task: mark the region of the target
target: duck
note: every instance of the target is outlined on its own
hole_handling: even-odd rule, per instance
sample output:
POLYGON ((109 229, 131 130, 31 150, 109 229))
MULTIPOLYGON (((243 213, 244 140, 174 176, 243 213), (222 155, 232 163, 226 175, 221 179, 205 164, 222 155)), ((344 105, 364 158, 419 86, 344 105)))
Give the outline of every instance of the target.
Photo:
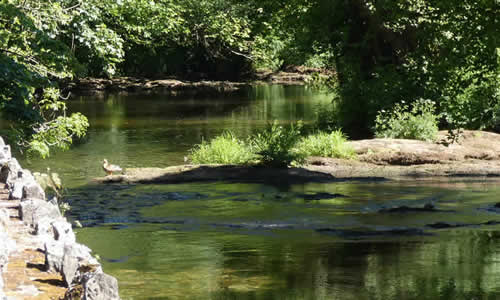
POLYGON ((122 168, 121 167, 117 165, 113 165, 108 163, 107 159, 104 159, 103 162, 103 168, 107 175, 113 175, 113 172, 122 172, 122 168))

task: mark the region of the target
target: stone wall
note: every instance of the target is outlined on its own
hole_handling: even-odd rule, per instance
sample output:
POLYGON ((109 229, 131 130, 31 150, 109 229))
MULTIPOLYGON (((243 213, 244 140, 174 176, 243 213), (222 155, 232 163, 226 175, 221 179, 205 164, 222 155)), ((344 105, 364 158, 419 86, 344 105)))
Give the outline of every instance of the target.
MULTIPOLYGON (((28 239, 36 240, 43 248, 45 255, 45 272, 59 272, 68 288, 64 299, 107 300, 119 299, 117 279, 104 273, 98 260, 93 257, 89 248, 76 242, 75 234, 72 229, 72 225, 61 214, 56 198, 47 200, 43 189, 37 182, 30 171, 22 168, 16 159, 11 156, 10 148, 0 136, 0 184, 4 184, 9 194, 9 200, 13 203, 18 203, 19 215, 23 222, 30 230, 28 239)), ((16 243, 9 236, 9 212, 4 208, 0 208, 0 300, 7 299, 3 290, 4 284, 2 274, 8 269, 9 254, 16 249, 16 243)))

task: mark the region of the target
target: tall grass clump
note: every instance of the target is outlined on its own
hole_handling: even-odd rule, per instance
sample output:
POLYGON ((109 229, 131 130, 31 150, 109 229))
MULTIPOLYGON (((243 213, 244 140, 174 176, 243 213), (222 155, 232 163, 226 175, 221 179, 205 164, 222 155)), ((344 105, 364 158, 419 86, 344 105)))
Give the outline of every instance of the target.
POLYGON ((318 132, 303 138, 301 140, 296 147, 296 151, 303 154, 305 156, 315 156, 336 158, 347 159, 351 159, 356 157, 355 149, 347 143, 347 139, 341 130, 336 130, 329 133, 325 132, 318 132))
POLYGON ((433 101, 421 99, 415 101, 411 107, 403 102, 397 103, 391 111, 387 111, 381 110, 378 114, 375 121, 375 133, 376 137, 383 138, 416 139, 416 140, 433 141, 436 139, 438 132, 438 117, 435 113, 435 105, 433 101))
POLYGON ((200 144, 196 145, 193 149, 190 150, 190 158, 193 163, 198 164, 246 164, 255 159, 255 156, 248 145, 244 142, 238 139, 230 132, 226 132, 221 135, 216 137, 209 142, 204 141, 200 144))
POLYGON ((279 125, 277 121, 270 124, 262 131, 249 140, 253 150, 259 157, 261 164, 276 167, 285 167, 289 165, 293 162, 301 163, 304 159, 304 155, 292 150, 301 137, 301 132, 303 125, 300 121, 295 124, 291 124, 288 126, 279 125))

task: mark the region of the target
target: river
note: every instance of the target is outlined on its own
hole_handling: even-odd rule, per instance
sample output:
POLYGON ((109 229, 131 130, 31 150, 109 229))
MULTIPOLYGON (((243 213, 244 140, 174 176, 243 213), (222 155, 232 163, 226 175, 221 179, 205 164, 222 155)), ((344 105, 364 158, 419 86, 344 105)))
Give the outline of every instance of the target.
POLYGON ((124 167, 162 167, 181 164, 193 145, 229 129, 241 137, 246 137, 275 119, 285 122, 300 120, 312 122, 318 108, 329 103, 331 96, 296 86, 260 86, 233 94, 221 96, 110 95, 77 97, 69 102, 69 109, 87 114, 91 125, 86 139, 76 144, 70 151, 53 153, 47 160, 23 160, 21 164, 35 171, 43 171, 48 167, 60 174, 66 187, 66 199, 72 207, 68 217, 80 220, 84 227, 78 230, 77 239, 92 248, 101 259, 105 271, 118 278, 122 299, 496 299, 500 298, 500 255, 499 208, 494 207, 500 191, 499 181, 454 179, 437 181, 402 180, 394 181, 290 184, 285 181, 279 184, 231 183, 227 182, 160 185, 98 185, 90 183, 92 178, 104 175, 100 163, 105 158, 124 167), (380 210, 398 206, 422 207, 427 204, 433 204, 437 211, 424 211, 381 213, 380 210), (444 222, 452 227, 435 229, 444 222), (315 199, 319 192, 331 195, 315 199))

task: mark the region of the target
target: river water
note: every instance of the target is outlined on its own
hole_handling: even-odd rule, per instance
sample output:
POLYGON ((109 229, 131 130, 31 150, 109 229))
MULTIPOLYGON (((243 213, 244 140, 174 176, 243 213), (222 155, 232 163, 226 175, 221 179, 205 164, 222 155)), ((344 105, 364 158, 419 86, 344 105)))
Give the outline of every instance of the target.
POLYGON ((230 95, 205 97, 152 95, 81 97, 71 100, 69 107, 88 116, 91 126, 87 138, 67 152, 56 152, 48 160, 21 161, 28 168, 42 171, 49 167, 60 174, 66 187, 66 199, 72 207, 68 217, 80 220, 84 226, 77 234, 78 240, 92 248, 101 258, 105 271, 118 278, 122 299, 500 299, 500 224, 500 209, 493 205, 500 201, 498 181, 477 178, 473 180, 420 181, 416 180, 295 184, 266 184, 221 182, 160 185, 92 185, 91 178, 104 175, 100 163, 105 158, 124 167, 162 167, 181 164, 193 145, 229 129, 242 137, 248 136, 274 119, 286 122, 299 120, 312 121, 318 108, 329 103, 331 97, 302 87, 261 86, 230 95), (392 207, 423 207, 432 203, 436 210, 418 210, 403 212, 379 212, 392 207))

